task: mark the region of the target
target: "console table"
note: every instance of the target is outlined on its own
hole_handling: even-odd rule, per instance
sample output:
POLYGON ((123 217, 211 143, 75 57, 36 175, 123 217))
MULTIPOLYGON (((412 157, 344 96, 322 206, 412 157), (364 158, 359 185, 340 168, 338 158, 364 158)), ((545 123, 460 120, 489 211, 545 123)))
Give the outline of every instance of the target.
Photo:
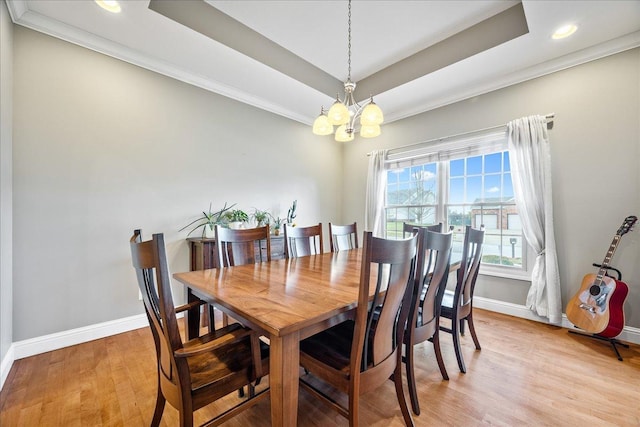
MULTIPOLYGON (((190 271, 217 268, 217 259, 215 242, 215 238, 208 238, 200 237, 198 238, 187 238, 190 251, 190 271)), ((284 259, 284 234, 270 236, 271 246, 271 260, 284 259)))

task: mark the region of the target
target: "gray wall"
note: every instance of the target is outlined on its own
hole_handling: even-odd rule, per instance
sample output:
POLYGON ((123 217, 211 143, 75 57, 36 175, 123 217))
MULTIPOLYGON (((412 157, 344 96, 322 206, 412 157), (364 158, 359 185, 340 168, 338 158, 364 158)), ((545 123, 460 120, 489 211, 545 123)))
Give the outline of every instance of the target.
MULTIPOLYGON (((555 125, 551 133, 554 217, 563 306, 579 288, 583 275, 595 271, 590 263, 602 261, 616 231, 627 215, 640 215, 640 78, 640 49, 635 49, 470 99, 384 126, 382 137, 371 140, 360 140, 345 146, 344 161, 350 167, 345 171, 343 217, 363 222, 367 164, 367 152, 376 149, 396 147, 501 124, 526 115, 556 113, 555 125)), ((623 270, 623 279, 629 286, 629 294, 625 307, 627 325, 640 328, 640 234, 637 230, 623 237, 611 264, 623 270)), ((480 277, 476 295, 523 305, 530 282, 480 277)))
MULTIPOLYGON (((341 145, 312 135, 308 127, 91 51, 20 27, 14 27, 13 46, 3 32, 2 48, 14 50, 13 110, 13 262, 13 335, 1 338, 17 341, 142 313, 130 264, 127 241, 133 228, 141 227, 147 237, 154 232, 166 233, 172 271, 187 270, 188 256, 184 233, 176 231, 212 202, 217 206, 234 201, 242 208, 258 207, 284 214, 292 199, 298 199, 298 224, 334 221, 357 221, 363 225, 367 154, 372 149, 397 146, 503 123, 524 115, 555 112, 558 118, 551 133, 554 182, 555 220, 564 303, 578 288, 592 261, 600 261, 624 215, 640 213, 640 179, 637 166, 640 159, 640 49, 626 52, 383 126, 383 137, 341 145)), ((627 325, 640 327, 640 256, 638 231, 623 238, 613 263, 623 270, 631 289, 626 308, 627 325)), ((477 295, 523 304, 528 282, 482 277, 477 295)), ((8 125, 2 124, 3 148, 8 125)), ((3 317, 7 291, 3 282, 3 317)), ((3 267, 11 251, 2 254, 3 267)))
POLYGON ((13 341, 12 330, 12 306, 13 302, 12 289, 12 106, 13 102, 12 89, 13 61, 13 26, 5 2, 1 0, 0 5, 0 361, 4 359, 13 341))
MULTIPOLYGON (((177 231, 211 203, 219 208, 227 201, 249 211, 255 206, 285 216, 291 201, 298 199, 298 225, 339 221, 342 177, 341 145, 332 140, 315 138, 306 126, 22 27, 14 27, 14 236, 14 341, 22 340, 142 313, 127 242, 134 228, 141 228, 148 238, 155 232, 165 232, 172 271, 188 271, 186 233, 177 231)), ((173 292, 180 301, 183 294, 178 284, 173 292)))

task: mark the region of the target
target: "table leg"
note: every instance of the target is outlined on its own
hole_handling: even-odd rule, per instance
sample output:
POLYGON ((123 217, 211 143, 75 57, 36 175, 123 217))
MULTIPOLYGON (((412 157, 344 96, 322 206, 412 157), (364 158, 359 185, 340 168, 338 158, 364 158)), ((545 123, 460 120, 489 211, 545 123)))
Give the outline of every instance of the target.
MULTIPOLYGON (((200 306, 196 307, 185 312, 186 324, 186 336, 188 340, 195 338, 199 336, 200 320, 200 306)), ((194 301, 199 300, 192 292, 190 288, 187 288, 187 303, 194 301)))
POLYGON ((299 333, 295 332, 281 337, 270 337, 270 369, 269 376, 271 407, 271 414, 272 426, 292 427, 297 425, 297 419, 299 380, 299 333))

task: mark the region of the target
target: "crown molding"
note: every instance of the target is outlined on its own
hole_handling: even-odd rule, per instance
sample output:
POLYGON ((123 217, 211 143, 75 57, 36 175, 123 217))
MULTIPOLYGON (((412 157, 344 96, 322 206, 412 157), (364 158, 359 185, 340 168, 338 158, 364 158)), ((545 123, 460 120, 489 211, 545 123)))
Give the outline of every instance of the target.
MULTIPOLYGON (((7 0, 8 9, 14 23, 135 65, 229 98, 310 126, 315 117, 285 108, 268 100, 249 93, 240 88, 219 82, 188 71, 179 66, 143 53, 39 14, 29 10, 28 5, 24 0, 7 0)), ((510 74, 492 80, 488 83, 465 88, 443 96, 425 100, 420 106, 401 109, 391 112, 385 112, 385 122, 390 123, 490 92, 625 51, 640 46, 640 31, 638 31, 510 74)))
POLYGON ((28 6, 25 0, 7 0, 6 3, 9 13, 13 22, 17 23, 28 10, 28 6))
POLYGON ((390 114, 385 114, 385 119, 387 123, 403 119, 477 96, 560 71, 632 49, 640 46, 640 31, 638 31, 555 59, 512 73, 491 81, 489 84, 475 86, 466 90, 460 91, 445 97, 434 98, 417 108, 400 110, 390 114))
POLYGON ((311 124, 314 118, 289 110, 264 99, 248 93, 236 87, 212 80, 186 70, 174 64, 167 62, 88 32, 28 10, 23 1, 6 3, 15 11, 11 15, 14 23, 68 42, 172 78, 249 105, 271 112, 304 124, 311 124))

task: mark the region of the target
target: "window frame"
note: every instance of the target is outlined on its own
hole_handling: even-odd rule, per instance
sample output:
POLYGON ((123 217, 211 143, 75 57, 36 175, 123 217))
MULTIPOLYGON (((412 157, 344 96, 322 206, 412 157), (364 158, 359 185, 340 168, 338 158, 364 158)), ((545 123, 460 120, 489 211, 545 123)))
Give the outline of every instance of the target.
MULTIPOLYGON (((398 149, 395 153, 390 153, 385 162, 385 174, 390 170, 434 163, 436 164, 437 195, 436 200, 435 221, 449 225, 448 211, 450 206, 466 205, 469 203, 449 203, 449 192, 450 176, 449 165, 451 160, 508 151, 506 132, 495 132, 491 133, 485 133, 469 138, 432 144, 418 144, 411 146, 411 150, 398 149)), ((530 281, 535 256, 522 231, 521 233, 522 245, 522 267, 515 267, 503 265, 482 263, 479 274, 484 275, 519 280, 530 281)), ((385 223, 385 235, 387 235, 387 214, 389 209, 408 208, 408 205, 388 204, 387 197, 389 186, 388 181, 385 185, 385 199, 384 203, 385 223)), ((501 201, 496 204, 502 209, 509 205, 501 201)), ((486 171, 482 171, 483 183, 486 171)), ((502 243, 503 254, 506 246, 502 243)), ((459 229, 453 232, 460 235, 459 229)), ((504 173, 504 164, 501 171, 504 173)), ((504 237, 502 231, 500 235, 504 237)))

